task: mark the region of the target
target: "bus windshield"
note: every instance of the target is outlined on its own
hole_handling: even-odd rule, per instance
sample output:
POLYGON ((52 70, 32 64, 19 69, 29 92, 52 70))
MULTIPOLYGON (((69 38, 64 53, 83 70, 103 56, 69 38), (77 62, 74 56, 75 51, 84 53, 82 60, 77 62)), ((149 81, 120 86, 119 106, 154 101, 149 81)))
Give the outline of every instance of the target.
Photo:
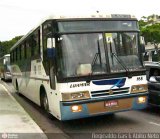
POLYGON ((114 73, 115 72, 124 72, 127 70, 122 66, 125 65, 125 67, 131 71, 137 70, 141 68, 142 68, 142 64, 140 62, 138 55, 138 40, 137 42, 138 34, 133 32, 126 33, 128 32, 119 32, 115 33, 97 33, 75 34, 70 34, 62 35, 58 38, 59 42, 57 53, 58 59, 58 73, 63 77, 75 77, 91 75, 109 74, 110 72, 114 73))
POLYGON ((143 68, 141 63, 140 62, 138 54, 138 34, 134 32, 121 32, 117 33, 107 33, 105 34, 107 41, 108 55, 111 72, 117 72, 125 70, 120 68, 119 64, 124 65, 130 71, 135 71, 139 69, 143 68))

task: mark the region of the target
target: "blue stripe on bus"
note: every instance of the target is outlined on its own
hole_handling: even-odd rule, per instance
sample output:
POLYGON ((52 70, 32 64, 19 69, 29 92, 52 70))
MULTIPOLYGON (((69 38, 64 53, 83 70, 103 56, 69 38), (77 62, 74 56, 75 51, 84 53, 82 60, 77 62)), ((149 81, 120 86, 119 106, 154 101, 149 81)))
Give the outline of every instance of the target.
POLYGON ((133 107, 126 109, 120 110, 111 112, 107 112, 92 114, 90 114, 87 107, 87 103, 85 104, 81 104, 82 107, 82 111, 81 112, 77 112, 77 113, 71 111, 71 106, 64 106, 62 102, 60 102, 61 116, 61 120, 70 120, 82 118, 97 116, 110 114, 113 113, 126 111, 131 110, 138 110, 143 109, 147 107, 148 101, 144 102, 146 103, 139 104, 138 101, 138 97, 136 97, 133 99, 132 106, 133 107))
POLYGON ((117 79, 105 80, 93 81, 92 80, 93 84, 98 85, 114 85, 110 88, 116 87, 114 86, 119 87, 123 87, 125 85, 126 79, 127 78, 120 78, 122 79, 117 79))

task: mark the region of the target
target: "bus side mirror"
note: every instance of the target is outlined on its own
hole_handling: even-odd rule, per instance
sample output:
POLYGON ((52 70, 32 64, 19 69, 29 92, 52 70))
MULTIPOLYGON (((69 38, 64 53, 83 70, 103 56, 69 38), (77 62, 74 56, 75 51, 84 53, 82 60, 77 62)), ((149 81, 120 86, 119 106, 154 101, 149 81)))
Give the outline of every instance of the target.
POLYGON ((48 58, 52 58, 55 57, 55 38, 48 38, 47 41, 47 56, 48 58))
POLYGON ((140 48, 142 53, 145 53, 145 41, 143 36, 140 36, 140 48))

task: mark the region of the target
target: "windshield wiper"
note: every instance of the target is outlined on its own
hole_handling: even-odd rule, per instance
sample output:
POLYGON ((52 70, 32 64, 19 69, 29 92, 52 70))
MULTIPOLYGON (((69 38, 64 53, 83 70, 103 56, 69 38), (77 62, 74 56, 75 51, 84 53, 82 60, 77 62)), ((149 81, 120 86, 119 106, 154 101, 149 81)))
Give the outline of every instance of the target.
POLYGON ((92 66, 94 66, 96 62, 99 55, 99 53, 96 53, 92 61, 92 66))
POLYGON ((128 78, 132 78, 131 74, 129 74, 130 71, 129 70, 123 62, 116 54, 112 52, 111 55, 112 53, 112 57, 113 55, 116 59, 121 65, 125 70, 128 78))
POLYGON ((102 65, 101 55, 99 43, 99 40, 97 40, 97 45, 98 51, 95 55, 92 61, 92 66, 94 66, 96 62, 98 57, 99 57, 100 65, 102 65))
POLYGON ((99 58, 100 66, 102 69, 102 62, 100 49, 99 40, 97 40, 97 44, 98 52, 96 53, 95 54, 92 61, 91 65, 92 67, 92 71, 90 75, 88 77, 86 83, 87 81, 87 83, 91 81, 91 77, 93 73, 93 70, 98 58, 99 58))

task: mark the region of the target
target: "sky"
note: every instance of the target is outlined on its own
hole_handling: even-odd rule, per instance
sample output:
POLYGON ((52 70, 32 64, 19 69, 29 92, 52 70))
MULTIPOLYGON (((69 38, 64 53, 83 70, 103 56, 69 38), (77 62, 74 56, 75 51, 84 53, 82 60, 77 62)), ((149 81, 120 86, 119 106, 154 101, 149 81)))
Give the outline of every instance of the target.
POLYGON ((10 40, 16 36, 24 35, 39 24, 40 24, 42 20, 50 15, 79 15, 92 14, 96 14, 96 11, 99 11, 99 13, 106 14, 130 14, 134 15, 139 19, 143 16, 148 16, 153 14, 157 14, 160 15, 160 1, 158 0, 0 0, 0 41, 5 41, 10 40))

